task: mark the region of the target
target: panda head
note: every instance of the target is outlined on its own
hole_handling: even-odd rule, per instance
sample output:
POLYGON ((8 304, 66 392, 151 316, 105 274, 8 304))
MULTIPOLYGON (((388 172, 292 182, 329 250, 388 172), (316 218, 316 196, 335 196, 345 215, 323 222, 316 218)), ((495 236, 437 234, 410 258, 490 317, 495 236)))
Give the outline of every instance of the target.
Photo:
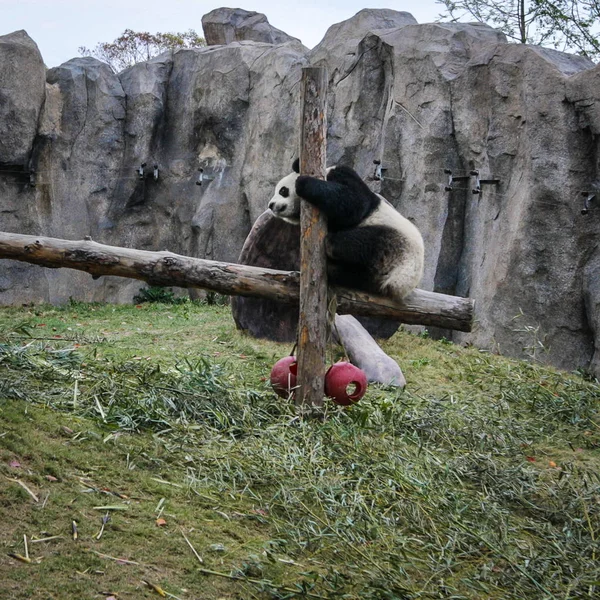
POLYGON ((296 180, 299 175, 299 159, 296 159, 292 166, 293 172, 288 175, 279 181, 276 186, 274 195, 270 201, 268 207, 275 216, 297 226, 300 222, 300 198, 296 193, 296 180))

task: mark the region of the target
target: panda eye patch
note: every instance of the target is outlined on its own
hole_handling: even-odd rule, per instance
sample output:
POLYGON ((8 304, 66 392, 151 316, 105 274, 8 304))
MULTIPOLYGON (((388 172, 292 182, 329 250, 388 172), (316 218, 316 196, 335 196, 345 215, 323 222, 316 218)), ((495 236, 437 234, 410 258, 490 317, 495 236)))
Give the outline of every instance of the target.
POLYGON ((287 187, 283 186, 279 191, 279 195, 280 195, 285 198, 289 197, 289 190, 287 187))

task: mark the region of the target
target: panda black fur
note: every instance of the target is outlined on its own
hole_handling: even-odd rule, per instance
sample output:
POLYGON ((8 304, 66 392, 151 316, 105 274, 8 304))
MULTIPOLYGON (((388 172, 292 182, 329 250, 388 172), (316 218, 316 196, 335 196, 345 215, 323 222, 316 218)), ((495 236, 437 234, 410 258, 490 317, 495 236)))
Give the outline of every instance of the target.
POLYGON ((401 300, 417 286, 422 278, 424 261, 424 249, 422 237, 418 229, 381 196, 372 192, 353 169, 345 166, 328 167, 326 181, 299 174, 298 163, 296 159, 291 174, 283 178, 276 186, 275 193, 268 206, 275 216, 293 224, 300 224, 300 198, 304 198, 327 216, 328 231, 326 245, 328 276, 330 282, 337 285, 385 295, 401 300))

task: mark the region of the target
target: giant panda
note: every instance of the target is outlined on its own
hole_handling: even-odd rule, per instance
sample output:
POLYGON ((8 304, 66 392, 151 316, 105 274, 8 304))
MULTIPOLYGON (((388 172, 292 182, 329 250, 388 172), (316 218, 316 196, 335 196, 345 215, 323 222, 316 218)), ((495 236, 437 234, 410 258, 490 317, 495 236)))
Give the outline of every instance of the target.
POLYGON ((373 192, 354 170, 346 166, 328 167, 325 181, 312 177, 299 174, 299 159, 293 163, 292 173, 280 180, 268 207, 275 216, 293 224, 300 224, 300 198, 306 200, 326 215, 328 231, 326 240, 327 269, 329 282, 336 285, 384 295, 400 301, 418 286, 423 274, 424 258, 423 239, 417 227, 404 217, 383 197, 373 192))

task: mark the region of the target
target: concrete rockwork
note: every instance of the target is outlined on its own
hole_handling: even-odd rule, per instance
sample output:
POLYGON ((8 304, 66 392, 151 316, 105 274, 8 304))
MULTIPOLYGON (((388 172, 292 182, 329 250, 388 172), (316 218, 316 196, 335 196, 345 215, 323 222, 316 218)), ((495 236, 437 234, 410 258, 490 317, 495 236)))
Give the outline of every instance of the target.
MULTIPOLYGON (((327 65, 329 76, 328 119, 328 162, 349 164, 421 229, 426 245, 426 270, 422 287, 475 299, 477 324, 472 334, 436 333, 515 356, 532 356, 566 369, 589 368, 600 376, 600 272, 597 243, 600 214, 600 68, 584 58, 532 46, 509 44, 501 33, 482 24, 418 24, 409 13, 369 9, 329 29, 322 42, 310 52, 297 40, 270 26, 265 16, 238 9, 218 9, 203 18, 208 47, 164 55, 116 74, 96 59, 79 58, 47 71, 35 43, 22 31, 0 37, 0 230, 75 239, 90 235, 98 242, 236 262, 250 227, 266 207, 274 185, 289 169, 298 152, 301 68, 308 65, 327 65), (597 195, 584 216, 582 191, 597 195), (469 179, 457 181, 449 192, 446 170, 469 179), (384 181, 374 179, 374 160, 382 161, 384 181), (478 179, 470 171, 479 171, 480 193, 473 194, 478 179)), ((0 263, 0 302, 5 304, 75 299, 128 302, 141 283, 112 277, 94 281, 84 274, 4 261, 0 263)))

